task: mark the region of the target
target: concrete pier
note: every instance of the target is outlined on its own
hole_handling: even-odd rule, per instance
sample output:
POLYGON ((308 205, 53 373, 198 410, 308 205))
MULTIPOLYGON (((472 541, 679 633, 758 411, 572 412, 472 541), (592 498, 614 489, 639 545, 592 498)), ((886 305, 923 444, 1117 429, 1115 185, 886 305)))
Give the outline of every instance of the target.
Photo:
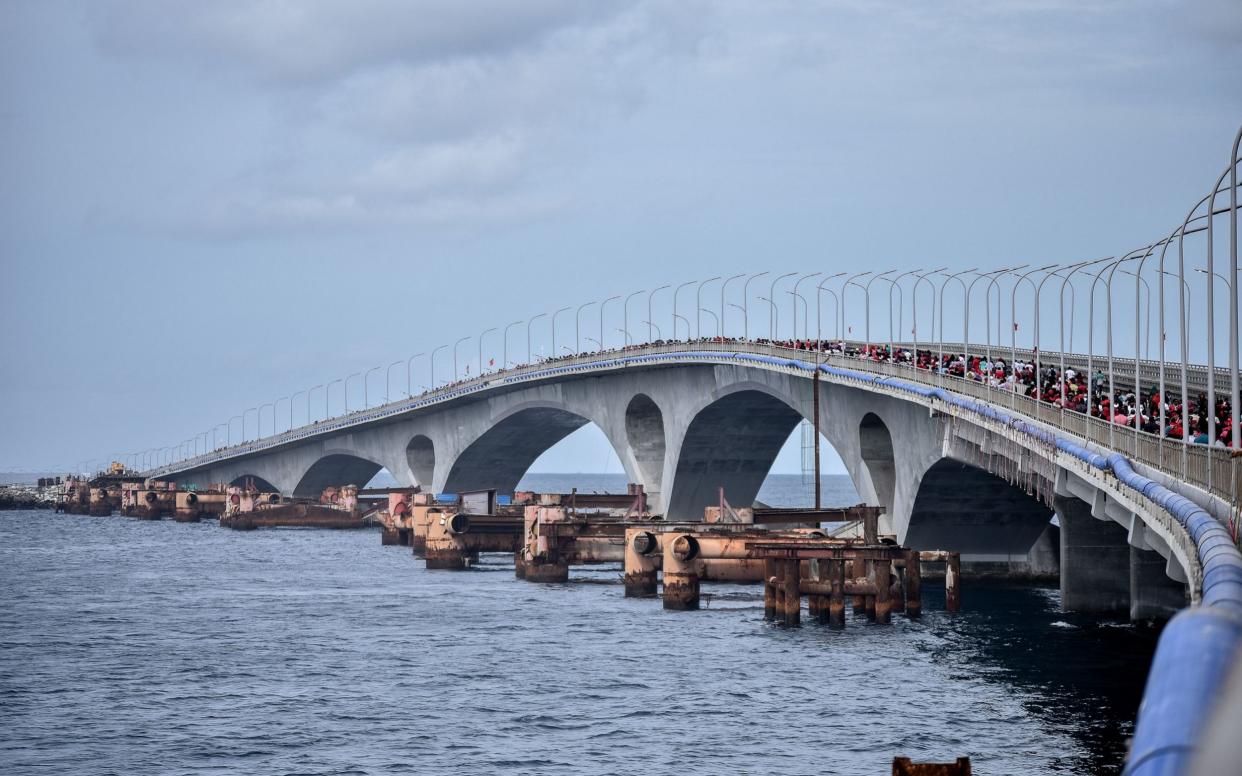
POLYGON ((1185 584, 1170 579, 1166 572, 1167 561, 1155 551, 1130 547, 1130 605, 1129 612, 1131 621, 1166 621, 1189 603, 1185 584))
POLYGON ((1128 614, 1130 606, 1130 550, 1125 529, 1107 517, 1093 515, 1091 506, 1080 499, 1057 497, 1053 504, 1060 521, 1060 552, 1062 609, 1066 610, 1103 614, 1128 614))

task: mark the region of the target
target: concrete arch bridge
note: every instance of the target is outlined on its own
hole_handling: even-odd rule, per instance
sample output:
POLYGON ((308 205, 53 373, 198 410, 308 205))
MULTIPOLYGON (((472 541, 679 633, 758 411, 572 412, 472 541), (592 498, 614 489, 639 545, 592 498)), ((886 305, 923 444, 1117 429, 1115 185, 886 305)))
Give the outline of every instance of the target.
POLYGON ((802 419, 813 420, 818 390, 819 429, 840 455, 862 499, 886 507, 887 528, 912 547, 958 550, 977 568, 1020 574, 1059 573, 1067 609, 1128 612, 1138 618, 1166 615, 1203 595, 1203 569, 1192 538, 1172 515, 1098 464, 1114 451, 1090 438, 1107 438, 1169 465, 1130 459, 1134 471, 1226 522, 1237 509, 1237 492, 1205 486, 1209 473, 1236 490, 1235 460, 1201 448, 1196 478, 1172 470, 1188 463, 1181 449, 1149 448, 1092 421, 961 380, 908 367, 750 343, 731 342, 646 346, 499 372, 434 392, 174 464, 153 474, 186 483, 232 482, 248 477, 288 495, 315 496, 326 485, 366 481, 384 467, 401 483, 443 493, 486 488, 511 491, 538 455, 587 422, 597 424, 612 445, 630 480, 644 485, 655 508, 678 520, 698 520, 721 486, 732 504, 751 504, 784 441, 802 419), (1054 512, 1060 524, 1058 547, 1038 547, 1054 512))

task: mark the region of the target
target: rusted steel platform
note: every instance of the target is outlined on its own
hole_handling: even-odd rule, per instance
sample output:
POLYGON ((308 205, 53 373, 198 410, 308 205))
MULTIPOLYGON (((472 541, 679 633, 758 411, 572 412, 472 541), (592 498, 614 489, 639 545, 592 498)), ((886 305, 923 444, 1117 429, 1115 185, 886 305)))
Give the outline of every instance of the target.
POLYGON ((368 527, 368 523, 362 516, 355 512, 317 504, 297 502, 262 506, 251 511, 235 513, 221 516, 220 526, 238 530, 252 530, 260 528, 293 527, 302 527, 328 529, 354 529, 368 527))

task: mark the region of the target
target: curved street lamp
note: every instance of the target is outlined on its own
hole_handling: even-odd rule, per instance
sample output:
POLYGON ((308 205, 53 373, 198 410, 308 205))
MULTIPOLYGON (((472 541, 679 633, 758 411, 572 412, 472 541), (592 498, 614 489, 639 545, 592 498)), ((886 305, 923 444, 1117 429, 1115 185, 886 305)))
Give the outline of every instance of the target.
MULTIPOLYGON (((386 394, 385 398, 386 402, 392 401, 391 380, 391 371, 394 366, 399 366, 404 362, 399 359, 389 364, 385 372, 385 384, 386 394)), ((410 395, 407 389, 407 397, 410 395)))
POLYGON ((840 306, 840 301, 835 291, 829 288, 825 288, 824 285, 832 280, 845 275, 845 271, 823 278, 816 288, 817 314, 817 350, 819 350, 823 339, 822 334, 822 293, 826 291, 834 298, 834 327, 836 329, 838 340, 840 329, 836 325, 838 315, 840 306))
MULTIPOLYGON (((697 282, 692 280, 681 283, 676 286, 673 292, 672 331, 672 340, 677 341, 677 319, 687 320, 678 314, 678 295, 682 289, 695 284, 697 282)), ((686 320, 687 330, 687 340, 690 340, 690 331, 689 322, 686 320)))
POLYGON ((458 346, 472 338, 468 335, 458 339, 453 346, 453 381, 455 382, 460 379, 458 371, 458 346))
POLYGON ((770 274, 768 270, 752 275, 744 282, 743 299, 744 331, 744 339, 749 340, 748 319, 749 321, 749 301, 750 297, 748 289, 751 282, 759 278, 770 274))
POLYGON ((807 338, 808 323, 806 319, 809 318, 809 307, 807 306, 806 299, 799 294, 798 290, 801 283, 809 279, 821 276, 823 272, 818 272, 809 273, 800 277, 795 281, 792 292, 794 297, 793 302, 793 316, 792 318, 794 339, 797 339, 797 301, 801 299, 804 306, 804 322, 803 339, 807 338))
POLYGON ((578 306, 575 313, 575 354, 581 353, 580 322, 580 317, 582 310, 597 303, 594 301, 588 301, 578 306))
POLYGON ((347 375, 344 379, 343 394, 344 392, 344 402, 345 414, 349 414, 348 395, 349 380, 355 377, 361 377, 363 373, 359 372, 360 373, 354 373, 347 375))
POLYGON ((774 342, 777 340, 778 330, 778 312, 777 310, 775 290, 780 281, 797 275, 797 272, 788 272, 773 279, 770 285, 768 300, 772 308, 770 319, 770 330, 769 339, 774 342))
POLYGON ((623 337, 623 342, 627 345, 633 344, 628 327, 628 307, 630 299, 641 294, 646 293, 646 289, 641 289, 631 293, 624 298, 623 303, 623 325, 622 329, 623 337))
POLYGON ((696 339, 701 339, 701 317, 702 305, 701 296, 704 285, 721 279, 721 276, 715 276, 699 282, 696 291, 696 316, 695 335, 696 339))
POLYGON ((509 330, 513 327, 523 324, 523 320, 519 320, 510 323, 505 326, 502 335, 503 342, 502 347, 502 369, 508 369, 510 365, 507 348, 508 344, 509 330))
POLYGON ((555 357, 559 351, 557 350, 556 331, 556 320, 560 313, 570 311, 572 307, 563 307, 552 313, 551 320, 551 336, 552 340, 551 345, 552 356, 555 357))
POLYGON ((855 281, 871 274, 871 271, 865 271, 847 277, 842 286, 840 297, 841 319, 841 325, 842 337, 850 331, 846 324, 847 292, 848 287, 852 285, 861 289, 864 287, 855 281))
MULTIPOLYGON (((647 322, 649 329, 648 342, 654 341, 653 330, 659 331, 659 327, 654 322, 654 317, 652 311, 653 300, 654 296, 658 291, 667 289, 671 287, 668 283, 651 290, 648 294, 648 313, 647 322)), ((661 332, 660 339, 663 339, 661 332)))
POLYGON ((527 347, 527 356, 526 363, 528 364, 532 363, 531 331, 531 327, 534 321, 540 318, 547 317, 547 313, 538 313, 526 321, 527 347))
POLYGON ((604 351, 604 321, 607 302, 621 300, 620 296, 614 295, 601 301, 599 305, 599 337, 598 344, 600 351, 604 351))
POLYGON ((745 273, 740 273, 727 278, 722 282, 720 290, 720 315, 718 319, 718 329, 720 338, 724 339, 724 333, 726 302, 725 303, 727 285, 730 281, 746 277, 745 273))
POLYGON ((483 345, 486 334, 497 331, 497 327, 493 327, 486 329, 478 335, 477 341, 478 345, 478 372, 479 376, 482 376, 484 372, 483 365, 483 345))
POLYGON ((435 375, 435 357, 438 352, 447 348, 447 345, 440 345, 433 349, 429 357, 430 365, 430 378, 431 382, 430 387, 432 391, 436 390, 437 386, 435 375))

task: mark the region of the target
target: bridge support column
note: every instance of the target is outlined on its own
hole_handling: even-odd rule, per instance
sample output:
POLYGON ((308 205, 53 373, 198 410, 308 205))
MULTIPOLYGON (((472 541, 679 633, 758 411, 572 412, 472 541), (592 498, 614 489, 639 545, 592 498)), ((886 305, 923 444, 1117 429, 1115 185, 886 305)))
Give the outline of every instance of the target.
POLYGON ((1166 573, 1166 560, 1156 552, 1130 547, 1130 618, 1135 621, 1146 620, 1168 620, 1180 609, 1188 605, 1185 585, 1169 578, 1166 573))
POLYGON ((1056 498, 1054 505, 1060 524, 1060 584, 1063 610, 1107 614, 1128 613, 1130 605, 1130 550, 1125 529, 1111 520, 1094 518, 1090 505, 1076 498, 1056 498))

